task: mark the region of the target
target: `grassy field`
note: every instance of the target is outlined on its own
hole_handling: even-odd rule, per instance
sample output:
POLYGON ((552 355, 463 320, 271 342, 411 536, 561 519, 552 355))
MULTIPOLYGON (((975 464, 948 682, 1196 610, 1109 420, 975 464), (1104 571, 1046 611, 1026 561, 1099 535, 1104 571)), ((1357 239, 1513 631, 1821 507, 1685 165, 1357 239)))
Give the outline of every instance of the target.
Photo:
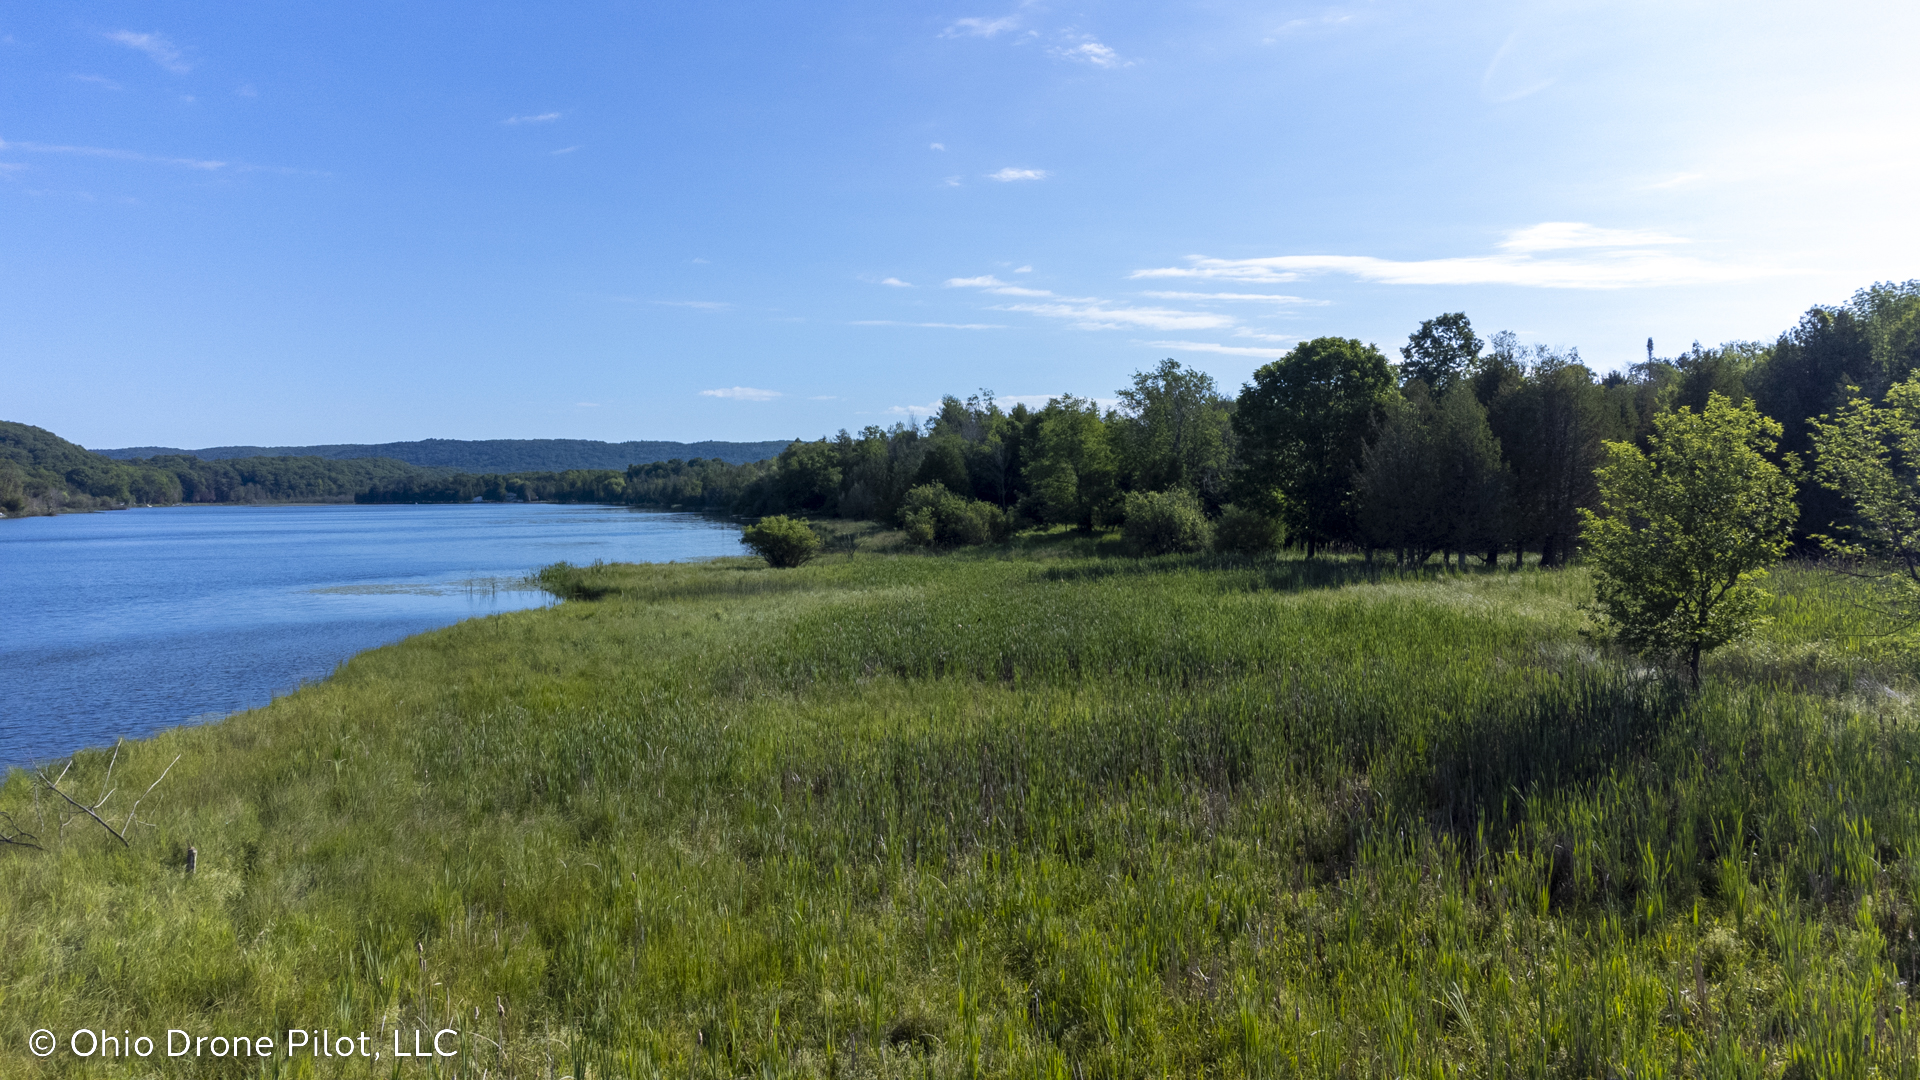
POLYGON ((330 679, 225 722, 76 757, 61 787, 120 812, 177 757, 121 844, 15 772, 0 789, 0 808, 46 849, 0 848, 0 1075, 741 1076, 1920 1077, 1911 982, 1920 966, 1920 743, 1912 652, 1872 633, 1853 582, 1810 568, 1783 568, 1773 627, 1709 660, 1702 694, 1583 638, 1582 572, 1380 573, 1355 562, 1127 560, 1084 540, 1047 540, 943 556, 837 554, 796 572, 747 561, 584 569, 549 575, 568 603, 468 622, 354 658, 330 679), (432 1061, 33 1058, 28 1032, 78 1028, 266 1034, 459 1028, 460 1056, 432 1061))

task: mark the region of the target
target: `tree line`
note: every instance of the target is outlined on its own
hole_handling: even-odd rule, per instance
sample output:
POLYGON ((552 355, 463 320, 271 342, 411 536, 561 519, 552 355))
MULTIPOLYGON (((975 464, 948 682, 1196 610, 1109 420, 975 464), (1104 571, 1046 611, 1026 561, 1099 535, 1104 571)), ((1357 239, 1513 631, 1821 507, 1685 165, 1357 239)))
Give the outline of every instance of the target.
MULTIPOLYGON (((1210 534, 1179 522, 1197 513, 1215 540, 1241 545, 1277 536, 1312 553, 1335 547, 1418 565, 1431 560, 1563 564, 1580 544, 1584 512, 1600 506, 1599 470, 1610 441, 1647 447, 1657 418, 1682 407, 1701 413, 1713 394, 1752 407, 1782 427, 1773 461, 1809 460, 1818 421, 1858 397, 1877 401, 1920 368, 1920 281, 1863 288, 1845 305, 1814 307, 1772 343, 1734 342, 1658 357, 1650 340, 1646 359, 1621 372, 1599 375, 1574 350, 1521 342, 1509 332, 1482 339, 1463 312, 1422 321, 1392 359, 1375 346, 1352 338, 1314 338, 1260 369, 1231 397, 1209 376, 1170 359, 1135 375, 1109 406, 1067 393, 1039 407, 1001 405, 990 392, 946 397, 929 419, 792 443, 770 462, 669 461, 628 468, 394 482, 365 493, 366 502, 532 498, 720 511, 751 517, 791 514, 880 520, 899 524, 925 543, 964 543, 1028 526, 1118 527, 1147 514, 1158 547, 1195 547, 1210 534)), ((1796 545, 1806 552, 1857 517, 1843 496, 1803 470, 1795 479, 1796 545)))
POLYGON ((10 516, 132 506, 189 503, 227 503, 349 501, 359 493, 386 483, 420 484, 446 472, 379 458, 332 460, 315 457, 260 457, 208 461, 189 456, 172 455, 123 461, 93 453, 42 428, 0 420, 0 511, 10 516))

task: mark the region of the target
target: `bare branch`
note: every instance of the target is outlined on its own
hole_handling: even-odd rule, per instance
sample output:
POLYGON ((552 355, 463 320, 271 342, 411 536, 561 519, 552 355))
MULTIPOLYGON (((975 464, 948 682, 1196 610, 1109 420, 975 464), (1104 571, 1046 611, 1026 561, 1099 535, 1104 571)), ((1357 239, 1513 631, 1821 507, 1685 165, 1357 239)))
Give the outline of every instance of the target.
POLYGON ((129 812, 128 819, 122 828, 123 834, 135 820, 135 813, 138 807, 145 797, 151 793, 166 776, 178 761, 181 755, 177 755, 162 773, 134 803, 129 812))
POLYGON ((98 823, 125 846, 130 848, 130 844, 124 835, 98 816, 91 807, 77 801, 56 786, 54 782, 47 779, 44 774, 35 773, 36 779, 71 805, 80 810, 98 823))
POLYGON ((37 850, 45 850, 36 842, 38 837, 20 828, 10 813, 0 811, 0 819, 4 819, 4 826, 0 826, 0 844, 4 844, 30 848, 37 850))

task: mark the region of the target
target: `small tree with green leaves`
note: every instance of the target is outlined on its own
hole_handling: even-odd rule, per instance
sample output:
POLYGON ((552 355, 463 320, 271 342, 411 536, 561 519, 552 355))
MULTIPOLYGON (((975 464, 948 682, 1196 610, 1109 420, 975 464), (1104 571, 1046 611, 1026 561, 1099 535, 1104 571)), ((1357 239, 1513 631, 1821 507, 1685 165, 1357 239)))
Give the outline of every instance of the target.
POLYGON ((1816 477, 1826 487, 1840 494, 1853 512, 1853 521, 1835 530, 1846 535, 1819 535, 1822 545, 1836 554, 1866 560, 1868 573, 1883 579, 1888 613, 1905 626, 1920 620, 1920 374, 1889 388, 1881 408, 1859 394, 1858 387, 1849 388, 1853 396, 1836 415, 1824 415, 1812 422, 1816 477))
POLYGON ((743 542, 773 568, 793 568, 803 565, 817 554, 821 546, 820 538, 806 522, 783 515, 776 515, 763 518, 743 531, 743 542))
POLYGON ((1680 656, 1698 687, 1701 655, 1762 625, 1769 595, 1757 584, 1786 551, 1797 512, 1794 478, 1798 463, 1789 455, 1784 468, 1769 459, 1783 429, 1748 403, 1735 404, 1715 392, 1701 413, 1682 408, 1656 417, 1646 453, 1628 442, 1606 442, 1606 459, 1597 472, 1601 513, 1582 509, 1583 538, 1595 576, 1596 607, 1617 641, 1638 651, 1680 656))

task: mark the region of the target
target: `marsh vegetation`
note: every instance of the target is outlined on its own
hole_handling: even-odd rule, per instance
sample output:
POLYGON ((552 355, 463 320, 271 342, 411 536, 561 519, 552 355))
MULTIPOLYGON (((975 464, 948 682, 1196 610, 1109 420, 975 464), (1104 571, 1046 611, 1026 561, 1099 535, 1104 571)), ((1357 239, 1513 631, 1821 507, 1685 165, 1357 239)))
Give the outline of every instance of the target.
POLYGON ((16 770, 0 790, 0 810, 45 850, 0 847, 0 1072, 86 1074, 85 1062, 40 1063, 19 1049, 35 1027, 461 1028, 460 1076, 1920 1076, 1920 1033, 1911 1017, 1920 875, 1914 661, 1859 604, 1867 584, 1796 563, 1777 571, 1765 629, 1705 659, 1704 688, 1584 638, 1585 570, 1440 572, 1330 557, 1126 556, 1121 536, 1049 534, 940 555, 882 554, 851 534, 805 568, 773 572, 757 561, 579 568, 550 575, 577 600, 464 623, 367 654, 267 708, 118 749, 77 755, 61 786, 84 798, 174 770, 140 807, 125 847, 16 770))

